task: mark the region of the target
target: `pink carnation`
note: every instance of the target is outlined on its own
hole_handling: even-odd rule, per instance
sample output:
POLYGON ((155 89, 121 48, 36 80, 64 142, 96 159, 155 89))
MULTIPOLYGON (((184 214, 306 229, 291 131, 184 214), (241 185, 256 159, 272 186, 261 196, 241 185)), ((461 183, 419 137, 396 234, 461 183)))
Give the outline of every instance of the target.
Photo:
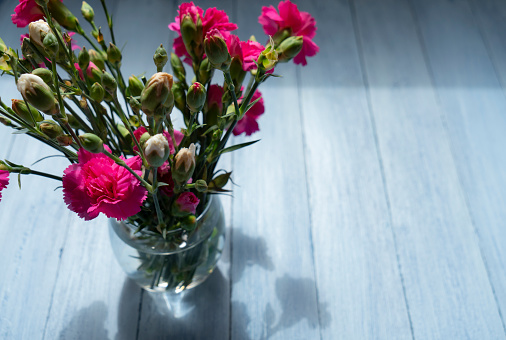
POLYGON ((168 196, 172 196, 174 193, 174 182, 172 176, 171 170, 168 162, 165 162, 162 166, 157 169, 158 182, 169 184, 159 187, 160 192, 165 195, 168 196))
POLYGON ((9 182, 9 171, 5 170, 0 170, 0 200, 1 202, 2 194, 2 190, 6 188, 8 186, 9 182))
MULTIPOLYGON (((134 135, 138 142, 140 139, 144 133, 148 132, 146 128, 142 126, 133 131, 134 135)), ((175 153, 175 147, 174 147, 172 139, 169 132, 165 131, 164 130, 163 134, 167 139, 170 149, 170 153, 173 154, 175 153)), ((178 130, 174 130, 174 134, 175 140, 178 146, 180 144, 184 136, 184 134, 178 130)), ((134 146, 134 151, 138 151, 138 150, 137 146, 134 146)))
POLYGON ((178 12, 178 16, 175 17, 175 21, 168 26, 170 30, 178 32, 179 36, 174 39, 173 48, 176 54, 180 57, 184 57, 185 62, 191 65, 192 63, 191 57, 187 51, 181 36, 180 25, 181 22, 185 16, 189 16, 196 25, 199 18, 201 19, 203 28, 203 37, 205 37, 207 33, 213 29, 217 29, 224 36, 225 40, 229 36, 229 31, 237 29, 237 25, 229 22, 229 19, 225 11, 219 10, 215 8, 210 8, 206 10, 205 15, 202 8, 195 6, 193 2, 184 3, 179 6, 178 12))
MULTIPOLYGON (((111 159, 103 154, 93 154, 81 148, 78 152, 79 163, 70 165, 64 172, 63 183, 64 200, 70 209, 86 220, 95 219, 99 213, 104 213, 107 217, 123 220, 140 212, 142 204, 147 197, 148 192, 132 174, 123 167, 118 165, 111 159)), ((138 175, 142 176, 141 166, 142 162, 139 155, 128 159, 122 158, 138 175)), ((109 147, 104 147, 109 151, 109 147)))
POLYGON ((209 86, 207 93, 207 99, 206 97, 208 108, 210 108, 213 106, 217 106, 220 112, 222 111, 222 105, 223 107, 222 98, 224 93, 223 89, 224 88, 218 85, 214 84, 209 86))
POLYGON ((179 196, 174 203, 175 208, 181 213, 194 214, 196 213, 196 209, 200 201, 199 200, 192 192, 184 192, 179 195, 179 196))
MULTIPOLYGON (((87 76, 91 78, 92 76, 92 69, 98 69, 98 68, 94 63, 90 61, 86 71, 87 76)), ((74 63, 74 65, 78 72, 81 80, 84 80, 84 76, 83 72, 80 67, 78 63, 74 63)))
POLYGON ((239 40, 237 36, 230 34, 226 41, 229 52, 231 56, 237 60, 240 60, 242 67, 244 71, 249 71, 256 68, 255 62, 258 58, 258 57, 265 48, 264 46, 257 42, 249 40, 244 42, 239 40))
POLYGON ((294 59, 294 63, 297 64, 307 65, 306 57, 310 57, 315 55, 319 52, 319 48, 312 40, 316 34, 317 27, 315 19, 308 12, 300 12, 295 4, 294 4, 288 0, 282 1, 278 4, 279 14, 273 6, 262 8, 262 13, 259 18, 259 22, 263 27, 265 33, 271 36, 284 29, 290 29, 293 36, 303 36, 303 46, 301 51, 294 59))
POLYGON ((38 6, 34 0, 20 0, 18 5, 15 7, 14 11, 15 13, 11 15, 11 19, 13 23, 17 25, 17 27, 25 27, 31 22, 39 20, 44 18, 44 14, 42 9, 38 6))
MULTIPOLYGON (((260 115, 262 115, 265 111, 264 102, 260 91, 256 91, 252 97, 251 102, 254 102, 256 99, 261 98, 258 102, 253 105, 250 110, 248 110, 244 116, 237 124, 232 133, 236 136, 245 133, 247 137, 255 132, 259 131, 259 127, 257 121, 260 115)), ((242 96, 238 101, 241 102, 243 98, 242 96)))

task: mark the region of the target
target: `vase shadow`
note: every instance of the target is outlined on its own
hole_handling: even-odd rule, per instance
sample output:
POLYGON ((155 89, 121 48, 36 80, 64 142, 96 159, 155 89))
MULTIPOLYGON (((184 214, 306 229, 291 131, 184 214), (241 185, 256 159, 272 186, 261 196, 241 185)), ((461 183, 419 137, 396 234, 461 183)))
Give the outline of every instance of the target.
POLYGON ((118 309, 118 314, 117 323, 118 331, 115 337, 116 340, 121 340, 133 338, 132 334, 136 334, 139 315, 139 306, 142 293, 142 289, 132 280, 126 277, 125 279, 121 293, 118 309))
POLYGON ((68 324, 60 333, 58 339, 64 340, 69 339, 90 339, 105 340, 109 339, 107 331, 105 327, 105 323, 108 312, 106 305, 103 301, 96 301, 87 307, 80 309, 72 318, 68 324))

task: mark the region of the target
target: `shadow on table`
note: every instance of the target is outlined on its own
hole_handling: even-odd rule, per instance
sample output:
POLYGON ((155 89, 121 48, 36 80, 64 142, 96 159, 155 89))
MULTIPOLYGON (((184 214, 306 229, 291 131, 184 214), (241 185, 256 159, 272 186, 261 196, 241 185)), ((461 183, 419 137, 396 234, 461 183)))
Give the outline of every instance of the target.
POLYGON ((108 339, 108 333, 105 327, 105 323, 108 311, 104 302, 100 301, 95 301, 89 306, 80 310, 71 320, 67 326, 60 332, 59 339, 63 340, 70 339, 91 339, 104 340, 108 339))

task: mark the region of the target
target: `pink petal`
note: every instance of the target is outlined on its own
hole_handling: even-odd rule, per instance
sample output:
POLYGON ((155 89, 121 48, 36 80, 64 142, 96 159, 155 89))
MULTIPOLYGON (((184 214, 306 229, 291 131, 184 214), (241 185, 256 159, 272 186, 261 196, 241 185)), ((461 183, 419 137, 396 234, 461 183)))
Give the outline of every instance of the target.
POLYGON ((280 15, 284 22, 284 26, 287 26, 291 28, 293 32, 298 32, 302 26, 302 21, 300 13, 296 5, 290 1, 286 0, 287 1, 281 1, 278 6, 280 15))

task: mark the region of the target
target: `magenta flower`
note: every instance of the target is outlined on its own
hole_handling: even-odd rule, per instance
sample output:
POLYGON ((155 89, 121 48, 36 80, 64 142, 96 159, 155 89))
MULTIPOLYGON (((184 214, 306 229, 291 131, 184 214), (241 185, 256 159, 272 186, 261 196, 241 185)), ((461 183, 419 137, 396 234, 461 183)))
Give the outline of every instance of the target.
MULTIPOLYGON (((233 131, 233 134, 236 136, 245 133, 247 137, 255 132, 259 131, 257 120, 265 111, 264 102, 260 91, 256 91, 253 95, 251 101, 252 102, 259 98, 262 98, 256 103, 247 111, 243 118, 239 121, 233 131)), ((238 101, 239 103, 242 102, 243 96, 238 101)))
POLYGON ((217 29, 222 34, 225 39, 229 36, 229 31, 237 29, 237 25, 229 22, 229 19, 225 11, 219 10, 215 8, 210 8, 206 10, 205 15, 202 8, 195 6, 193 2, 184 3, 179 6, 178 12, 178 16, 175 17, 175 21, 168 26, 170 30, 178 32, 179 36, 174 39, 173 48, 176 55, 183 57, 185 62, 191 65, 192 63, 191 58, 184 45, 180 30, 180 23, 185 16, 190 16, 195 25, 200 17, 203 28, 203 33, 202 37, 205 37, 210 30, 217 29))
POLYGON ((9 171, 5 170, 0 170, 0 200, 1 202, 2 194, 2 190, 6 188, 8 186, 9 182, 9 171))
POLYGON ((214 84, 209 86, 207 93, 207 97, 206 99, 208 107, 209 108, 214 107, 212 106, 217 106, 221 114, 223 104, 222 101, 223 93, 224 95, 223 87, 222 87, 218 85, 214 84))
MULTIPOLYGON (((88 66, 86 70, 86 73, 89 78, 93 77, 92 73, 92 69, 98 69, 98 68, 94 63, 90 61, 88 66)), ((80 79, 84 81, 84 76, 83 72, 78 63, 74 63, 74 65, 77 70, 79 74, 80 79)))
MULTIPOLYGON (((174 147, 172 139, 169 132, 165 131, 164 130, 163 134, 167 139, 170 149, 170 154, 174 154, 175 152, 175 147, 174 147)), ((142 126, 133 131, 134 135, 138 142, 139 142, 141 137, 144 133, 148 132, 146 128, 142 126)), ((175 140, 178 146, 180 144, 184 136, 184 134, 178 130, 174 130, 174 134, 175 140)), ((133 147, 134 151, 138 151, 137 145, 133 147)))
POLYGON ((44 18, 44 14, 42 9, 36 4, 35 0, 20 0, 18 5, 15 7, 14 11, 15 13, 11 15, 11 19, 13 23, 17 25, 17 27, 25 27, 31 22, 39 20, 44 18))
POLYGON ((199 200, 192 192, 184 192, 179 195, 179 196, 174 203, 174 210, 180 214, 194 214, 196 213, 196 209, 200 201, 199 200))
MULTIPOLYGON (((78 152, 79 163, 71 165, 65 169, 63 179, 63 186, 64 200, 70 210, 74 211, 82 218, 89 220, 96 218, 99 213, 104 213, 107 217, 123 220, 140 212, 142 204, 147 197, 148 192, 132 174, 123 167, 118 165, 111 159, 103 154, 93 154, 81 148, 78 152)), ((142 176, 142 161, 138 155, 128 159, 122 158, 138 175, 142 176)), ((104 147, 110 152, 109 147, 104 147)))
POLYGON ((230 34, 226 40, 227 46, 231 57, 241 62, 244 71, 249 71, 257 68, 255 62, 260 54, 265 48, 264 46, 257 42, 249 40, 244 42, 239 40, 237 36, 230 34))
POLYGON ((172 176, 171 170, 168 162, 165 162, 162 166, 157 169, 158 182, 169 184, 159 187, 160 192, 165 195, 168 196, 172 196, 174 193, 174 182, 172 176))
POLYGON ((273 6, 262 8, 262 13, 259 18, 259 22, 263 27, 265 33, 272 36, 284 29, 290 29, 292 36, 303 36, 303 46, 301 52, 293 59, 295 64, 307 65, 306 57, 310 57, 315 55, 319 52, 319 48, 312 40, 316 34, 317 27, 315 19, 308 12, 300 12, 295 4, 294 4, 288 0, 282 1, 278 4, 279 14, 273 6))

